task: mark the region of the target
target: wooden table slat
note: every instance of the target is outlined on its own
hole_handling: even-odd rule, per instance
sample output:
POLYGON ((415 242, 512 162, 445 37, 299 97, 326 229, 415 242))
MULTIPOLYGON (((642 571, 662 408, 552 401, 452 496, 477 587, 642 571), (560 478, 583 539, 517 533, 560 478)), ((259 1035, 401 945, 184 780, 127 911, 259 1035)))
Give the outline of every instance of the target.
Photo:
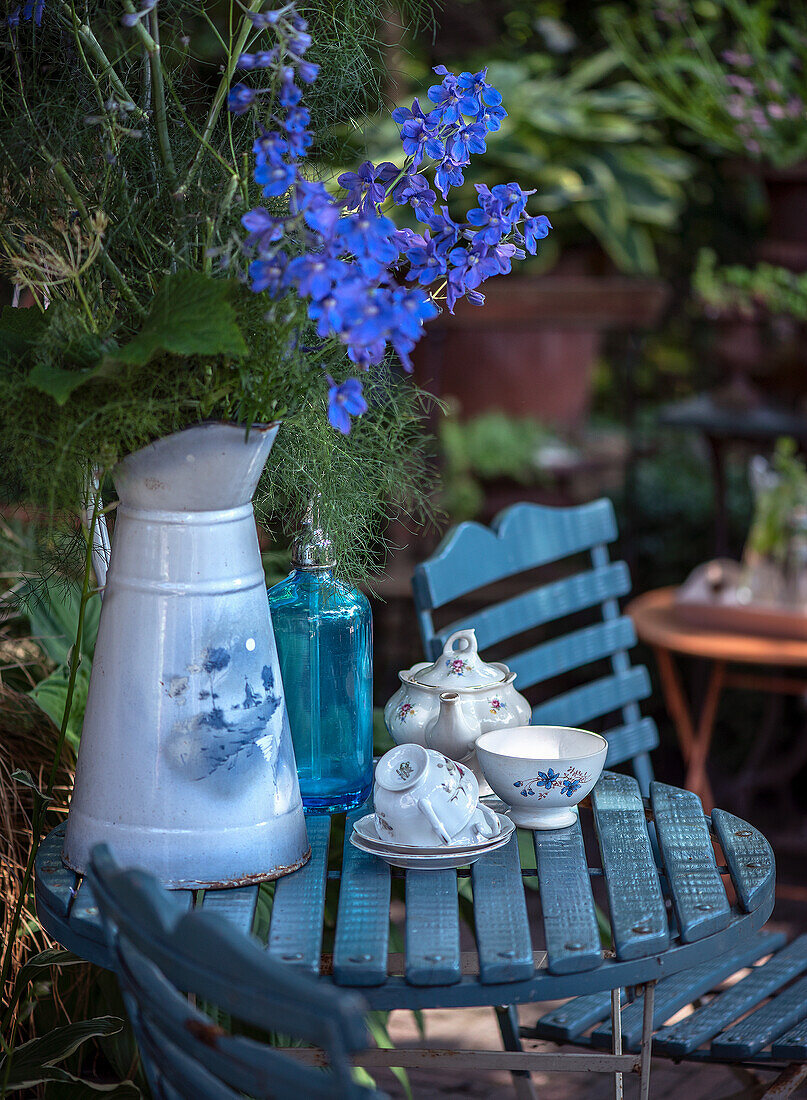
POLYGON ((202 902, 203 910, 223 917, 245 934, 251 933, 260 886, 254 885, 244 887, 221 890, 206 890, 202 902))
POLYGON ((654 781, 651 785, 651 797, 658 839, 682 942, 693 942, 726 927, 731 917, 731 909, 716 863, 712 843, 699 799, 695 794, 654 781))
POLYGON ((740 905, 748 912, 754 911, 765 896, 771 882, 775 876, 775 859, 770 844, 759 832, 737 817, 721 809, 715 809, 712 813, 712 825, 723 850, 740 905))
MULTIPOLYGON (((748 944, 697 967, 672 976, 657 983, 655 994, 653 1028, 659 1027, 679 1010, 710 991, 739 970, 752 965, 760 959, 782 946, 786 938, 783 933, 763 933, 748 944)), ((639 997, 624 1009, 622 1015, 622 1027, 623 1043, 628 1050, 638 1050, 641 1042, 643 1018, 643 998, 639 997)), ((610 1049, 612 1033, 610 1019, 599 1026, 592 1037, 593 1044, 610 1049)))
POLYGON ((66 825, 63 821, 53 829, 42 841, 37 857, 36 874, 36 884, 37 894, 48 908, 61 917, 67 917, 71 906, 78 890, 79 876, 64 865, 61 856, 66 825))
POLYGON ((333 977, 338 985, 371 986, 383 984, 387 977, 387 962, 390 910, 390 868, 380 858, 360 851, 351 845, 349 839, 354 821, 367 812, 366 806, 347 814, 342 871, 333 960, 333 977))
POLYGON ((594 789, 591 796, 605 877, 615 951, 619 959, 633 959, 645 957, 665 949, 669 943, 669 929, 663 895, 648 833, 643 803, 638 784, 632 776, 605 772, 594 789))
POLYGON ((281 878, 276 884, 267 949, 270 954, 285 962, 303 967, 318 974, 321 956, 331 816, 324 814, 307 816, 306 822, 312 853, 309 862, 292 874, 281 878))
POLYGON ((79 884, 74 902, 71 907, 68 919, 71 929, 78 935, 84 936, 97 942, 103 943, 106 937, 102 926, 99 912, 92 889, 86 878, 82 878, 79 884))
POLYGON ((534 970, 533 953, 523 885, 521 877, 517 836, 513 835, 508 843, 479 859, 472 867, 475 931, 480 964, 480 981, 484 984, 525 980, 531 977, 534 970))
POLYGON ((459 918, 457 876, 455 869, 436 871, 409 870, 406 874, 406 926, 405 931, 406 979, 410 984, 423 986, 450 985, 461 979, 459 918))
POLYGON ((533 836, 537 865, 549 971, 560 974, 592 969, 602 961, 602 949, 581 827, 578 820, 574 825, 562 830, 534 831, 533 836))
POLYGON ((759 1003, 762 998, 769 996, 807 969, 807 934, 799 937, 762 965, 754 968, 748 975, 682 1020, 659 1031, 654 1038, 654 1046, 671 1055, 685 1055, 701 1046, 759 1003))

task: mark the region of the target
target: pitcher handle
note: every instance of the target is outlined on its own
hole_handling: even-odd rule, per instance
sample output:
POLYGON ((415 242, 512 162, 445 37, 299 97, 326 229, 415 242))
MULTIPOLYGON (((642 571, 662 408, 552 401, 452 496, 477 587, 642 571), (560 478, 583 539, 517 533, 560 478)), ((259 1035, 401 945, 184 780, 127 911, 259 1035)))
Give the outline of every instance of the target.
POLYGON ((451 837, 445 827, 438 817, 428 797, 424 796, 418 800, 417 804, 419 809, 424 815, 445 844, 450 844, 451 837))

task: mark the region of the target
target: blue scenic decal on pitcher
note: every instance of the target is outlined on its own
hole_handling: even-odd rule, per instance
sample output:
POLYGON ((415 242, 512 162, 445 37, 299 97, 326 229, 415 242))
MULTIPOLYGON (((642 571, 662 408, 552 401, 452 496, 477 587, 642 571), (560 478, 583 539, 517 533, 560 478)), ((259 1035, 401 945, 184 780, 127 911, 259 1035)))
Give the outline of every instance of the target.
POLYGON ((194 780, 201 780, 223 769, 230 772, 240 763, 249 761, 259 755, 275 769, 278 743, 276 732, 269 724, 281 706, 282 696, 275 689, 275 676, 270 666, 264 665, 260 672, 261 687, 253 686, 248 675, 244 674, 244 691, 239 702, 222 705, 222 682, 228 672, 235 673, 231 665, 231 652, 225 647, 206 648, 199 659, 190 663, 186 669, 187 675, 170 677, 164 689, 176 706, 187 706, 193 677, 204 676, 203 685, 195 692, 195 700, 208 706, 188 719, 178 719, 173 728, 174 738, 168 748, 173 761, 194 780))

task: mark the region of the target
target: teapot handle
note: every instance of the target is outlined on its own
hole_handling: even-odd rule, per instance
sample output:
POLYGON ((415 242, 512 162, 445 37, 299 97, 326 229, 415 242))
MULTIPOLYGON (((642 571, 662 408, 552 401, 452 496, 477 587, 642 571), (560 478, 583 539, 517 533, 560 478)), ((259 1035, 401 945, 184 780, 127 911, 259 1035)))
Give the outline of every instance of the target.
POLYGON ((443 649, 443 655, 448 656, 454 653, 469 653, 475 656, 478 650, 478 645, 474 628, 467 628, 456 631, 449 636, 443 649))
POLYGON ((451 837, 443 824, 439 819, 428 797, 424 796, 417 801, 418 808, 426 817, 432 827, 446 844, 450 843, 451 837))

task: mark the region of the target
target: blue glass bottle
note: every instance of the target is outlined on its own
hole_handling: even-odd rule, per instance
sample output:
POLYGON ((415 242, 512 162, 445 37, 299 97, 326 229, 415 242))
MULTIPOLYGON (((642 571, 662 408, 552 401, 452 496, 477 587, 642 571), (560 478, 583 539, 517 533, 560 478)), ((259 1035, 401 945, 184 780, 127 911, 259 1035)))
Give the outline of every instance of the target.
POLYGON ((334 813, 360 806, 370 794, 373 778, 372 684, 372 617, 367 597, 335 577, 331 543, 315 523, 310 509, 292 549, 292 571, 286 579, 269 590, 269 602, 277 645, 303 802, 308 812, 334 813))

